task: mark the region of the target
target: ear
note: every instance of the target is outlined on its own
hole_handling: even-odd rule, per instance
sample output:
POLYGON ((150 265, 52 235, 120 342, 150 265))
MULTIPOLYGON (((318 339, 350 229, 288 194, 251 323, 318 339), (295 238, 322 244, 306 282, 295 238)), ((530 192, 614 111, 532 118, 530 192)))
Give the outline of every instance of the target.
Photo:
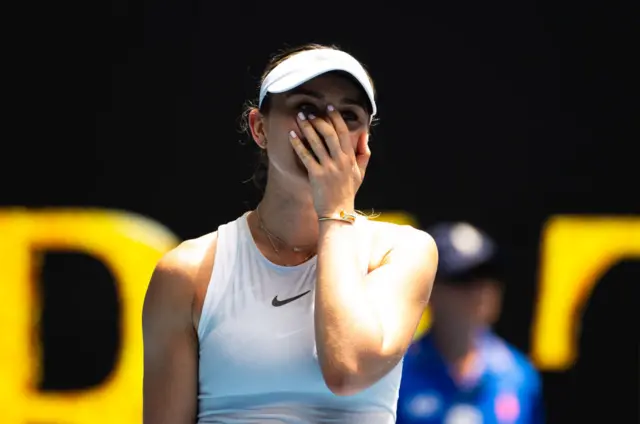
POLYGON ((267 139, 265 133, 265 126, 264 117, 256 107, 249 112, 248 118, 248 122, 252 137, 258 146, 262 149, 266 149, 266 143, 267 139))

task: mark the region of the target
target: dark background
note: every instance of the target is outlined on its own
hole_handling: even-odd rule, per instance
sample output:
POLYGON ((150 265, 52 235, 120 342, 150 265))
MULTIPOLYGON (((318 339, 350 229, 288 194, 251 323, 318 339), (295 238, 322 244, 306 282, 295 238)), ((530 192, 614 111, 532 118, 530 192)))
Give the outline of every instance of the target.
MULTIPOLYGON (((12 84, 24 93, 14 108, 28 119, 17 138, 4 151, 1 205, 48 206, 95 206, 135 211, 162 222, 183 239, 209 232, 255 205, 259 193, 247 182, 255 165, 255 149, 238 130, 243 103, 256 97, 259 74, 270 55, 282 47, 309 42, 336 43, 368 65, 379 92, 379 125, 373 130, 371 166, 357 201, 359 209, 404 210, 415 214, 425 226, 440 220, 469 220, 485 229, 507 248, 511 264, 505 309, 497 331, 527 352, 536 291, 539 239, 544 221, 554 214, 639 214, 637 154, 633 153, 632 110, 625 101, 628 74, 637 49, 630 48, 629 12, 613 3, 575 6, 526 2, 496 5, 456 3, 449 6, 407 6, 393 11, 362 4, 297 3, 277 11, 272 4, 158 0, 150 3, 118 1, 87 6, 51 5, 33 14, 20 39, 28 44, 14 64, 23 81, 12 84)), ((630 260, 618 265, 604 276, 584 314, 579 362, 569 373, 545 374, 545 397, 552 424, 609 418, 613 422, 638 422, 638 289, 640 262, 630 260)), ((44 390, 65 390, 97 383, 108 374, 117 342, 117 303, 108 272, 90 258, 60 253, 48 255, 41 279, 45 289, 44 338, 45 343, 44 390)))

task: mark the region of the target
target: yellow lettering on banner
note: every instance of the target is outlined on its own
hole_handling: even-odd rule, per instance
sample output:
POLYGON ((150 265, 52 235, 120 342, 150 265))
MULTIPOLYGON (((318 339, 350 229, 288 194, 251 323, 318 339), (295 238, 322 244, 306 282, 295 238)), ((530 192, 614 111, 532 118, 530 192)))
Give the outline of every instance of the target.
POLYGON ((541 265, 538 300, 532 335, 532 357, 539 369, 559 371, 568 369, 574 364, 577 357, 577 337, 581 313, 597 282, 611 267, 624 258, 640 257, 640 217, 597 217, 559 216, 551 219, 547 224, 542 236, 541 265))
POLYGON ((0 321, 3 327, 0 336, 0 422, 16 424, 55 422, 74 424, 140 423, 142 415, 142 378, 143 374, 141 312, 148 281, 157 262, 164 253, 176 245, 178 240, 169 230, 154 221, 130 213, 83 209, 31 211, 24 209, 0 210, 0 282, 2 286, 0 301, 0 321), (32 280, 32 253, 34 249, 49 250, 73 250, 88 254, 103 262, 114 275, 122 311, 121 347, 116 365, 108 379, 99 387, 73 393, 40 393, 35 390, 39 377, 39 347, 34 345, 38 310, 37 287, 32 280))
MULTIPOLYGON (((387 211, 385 212, 381 212, 377 220, 391 223, 399 225, 409 225, 418 228, 419 224, 418 220, 412 215, 403 211, 387 211)), ((423 313, 414 336, 414 340, 417 340, 426 334, 431 324, 431 316, 429 308, 428 306, 423 313)))

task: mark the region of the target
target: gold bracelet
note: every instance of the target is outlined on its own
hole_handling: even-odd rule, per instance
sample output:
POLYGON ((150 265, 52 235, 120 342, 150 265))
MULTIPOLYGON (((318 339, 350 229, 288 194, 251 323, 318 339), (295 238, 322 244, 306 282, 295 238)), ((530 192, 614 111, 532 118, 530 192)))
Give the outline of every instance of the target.
POLYGON ((318 220, 320 221, 324 221, 333 220, 345 222, 352 224, 356 222, 357 217, 355 213, 348 213, 344 211, 339 211, 341 212, 337 215, 331 216, 327 216, 319 217, 318 220))

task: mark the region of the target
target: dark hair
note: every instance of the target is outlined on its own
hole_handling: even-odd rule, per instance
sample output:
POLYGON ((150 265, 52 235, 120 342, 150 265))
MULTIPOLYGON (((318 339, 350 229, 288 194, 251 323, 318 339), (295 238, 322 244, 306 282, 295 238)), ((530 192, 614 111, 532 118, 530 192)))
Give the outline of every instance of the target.
MULTIPOLYGON (((306 51, 324 49, 329 49, 340 50, 339 46, 331 45, 326 45, 310 43, 290 49, 283 50, 274 55, 269 61, 260 78, 260 82, 258 86, 258 90, 269 73, 278 65, 289 58, 299 53, 306 51)), ((255 171, 251 179, 256 187, 262 192, 264 192, 266 185, 268 173, 268 165, 269 163, 267 153, 265 149, 259 149, 258 154, 259 156, 255 171)), ((258 107, 258 101, 248 101, 245 105, 241 120, 241 130, 247 134, 251 139, 251 134, 248 117, 250 112, 258 107)), ((267 94, 259 110, 262 115, 268 115, 271 105, 270 97, 267 94)), ((367 73, 372 86, 374 86, 373 81, 367 73)))

